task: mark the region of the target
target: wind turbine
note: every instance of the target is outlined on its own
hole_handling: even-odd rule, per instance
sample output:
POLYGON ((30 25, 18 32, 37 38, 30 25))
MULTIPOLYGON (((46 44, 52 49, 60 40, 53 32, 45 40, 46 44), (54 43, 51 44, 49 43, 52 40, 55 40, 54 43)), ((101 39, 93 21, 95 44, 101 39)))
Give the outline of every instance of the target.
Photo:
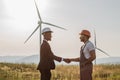
MULTIPOLYGON (((95 49, 96 49, 108 56, 110 56, 110 55, 101 49, 97 47, 96 40, 96 33, 94 28, 94 39, 95 49)), ((96 63, 96 58, 95 60, 95 65, 96 63)))
POLYGON ((67 29, 61 27, 47 22, 43 22, 41 17, 40 14, 38 7, 35 0, 34 1, 36 8, 39 20, 40 20, 38 23, 38 25, 32 33, 26 40, 24 43, 26 43, 31 37, 38 29, 39 27, 40 29, 39 33, 40 31, 39 35, 40 33, 39 37, 40 39, 40 43, 39 48, 41 44, 41 34, 42 24, 44 24, 55 27, 65 30, 67 29))

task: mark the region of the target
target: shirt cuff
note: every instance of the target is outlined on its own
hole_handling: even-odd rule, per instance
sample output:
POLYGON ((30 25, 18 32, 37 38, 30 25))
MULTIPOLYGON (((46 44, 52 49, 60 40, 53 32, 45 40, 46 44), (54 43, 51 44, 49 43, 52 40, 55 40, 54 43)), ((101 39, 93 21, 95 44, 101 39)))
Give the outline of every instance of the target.
POLYGON ((65 58, 61 58, 61 61, 65 60, 63 59, 65 58))

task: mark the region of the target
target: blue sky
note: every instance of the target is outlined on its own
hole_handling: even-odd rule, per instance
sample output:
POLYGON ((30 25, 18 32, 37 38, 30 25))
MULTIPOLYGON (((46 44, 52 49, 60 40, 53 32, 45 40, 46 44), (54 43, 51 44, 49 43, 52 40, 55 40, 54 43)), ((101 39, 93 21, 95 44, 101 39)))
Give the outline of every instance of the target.
MULTIPOLYGON (((90 40, 94 43, 94 36, 93 31, 95 27, 96 32, 97 42, 97 46, 108 53, 112 56, 120 56, 120 51, 119 47, 120 43, 120 35, 119 37, 120 31, 120 4, 120 0, 36 0, 37 3, 42 17, 43 21, 45 21, 58 25, 67 29, 67 31, 61 30, 50 26, 42 25, 42 27, 50 27, 54 31, 53 35, 52 40, 50 44, 54 53, 55 54, 59 56, 68 57, 75 57, 79 56, 80 45, 84 44, 80 42, 78 33, 83 29, 87 29, 91 31, 92 36, 90 40)), ((34 2, 34 0, 1 0, 0 3, 0 38, 1 36, 0 43, 0 56, 13 55, 25 55, 29 56, 30 55, 39 54, 39 32, 38 30, 25 45, 24 42, 26 39, 32 32, 37 26, 38 18, 34 2)), ((98 59, 100 57, 108 57, 102 53, 98 51, 96 51, 98 59)))

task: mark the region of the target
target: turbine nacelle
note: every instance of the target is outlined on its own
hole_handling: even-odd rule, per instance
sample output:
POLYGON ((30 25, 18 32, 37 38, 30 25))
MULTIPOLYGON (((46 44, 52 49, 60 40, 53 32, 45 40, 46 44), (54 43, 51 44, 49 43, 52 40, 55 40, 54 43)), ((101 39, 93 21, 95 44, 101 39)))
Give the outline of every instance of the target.
POLYGON ((41 23, 42 25, 42 21, 38 21, 39 26, 41 23))

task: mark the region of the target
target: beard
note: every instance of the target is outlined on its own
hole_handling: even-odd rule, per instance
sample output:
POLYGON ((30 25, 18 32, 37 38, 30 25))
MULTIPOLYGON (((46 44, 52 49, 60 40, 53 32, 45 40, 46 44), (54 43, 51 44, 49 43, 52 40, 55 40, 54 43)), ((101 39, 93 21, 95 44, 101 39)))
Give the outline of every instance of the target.
POLYGON ((51 38, 46 39, 49 41, 51 41, 51 38))
POLYGON ((84 39, 80 39, 81 43, 82 42, 86 41, 84 39))

